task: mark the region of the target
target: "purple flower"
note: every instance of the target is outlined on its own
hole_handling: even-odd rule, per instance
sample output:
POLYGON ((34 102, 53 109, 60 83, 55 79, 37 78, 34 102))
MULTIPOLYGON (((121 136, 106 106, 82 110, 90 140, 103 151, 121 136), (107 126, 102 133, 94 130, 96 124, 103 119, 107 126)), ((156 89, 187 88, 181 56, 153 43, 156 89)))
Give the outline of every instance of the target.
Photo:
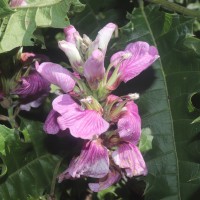
POLYGON ((131 43, 126 47, 124 51, 121 51, 116 53, 112 56, 110 61, 112 65, 119 69, 117 74, 116 76, 113 72, 113 76, 110 77, 110 82, 108 81, 107 87, 112 90, 116 88, 120 83, 122 81, 126 82, 132 79, 138 75, 147 68, 156 60, 159 58, 158 52, 155 46, 149 46, 149 44, 145 42, 140 41, 133 43, 132 43, 131 43))
POLYGON ((66 130, 68 127, 72 136, 80 138, 85 139, 91 139, 95 136, 101 135, 103 133, 109 128, 109 124, 102 118, 101 114, 94 110, 85 110, 71 98, 69 94, 59 95, 56 99, 55 98, 52 104, 53 105, 53 109, 61 115, 57 118, 57 121, 61 130, 66 130))
POLYGON ((38 72, 33 70, 34 71, 31 71, 29 75, 21 78, 21 83, 19 84, 17 89, 15 89, 14 94, 20 95, 19 96, 20 98, 26 100, 24 99, 33 97, 32 98, 36 99, 41 96, 41 95, 49 92, 50 88, 49 86, 50 86, 49 82, 44 79, 38 72))
POLYGON ((117 147, 119 148, 112 153, 112 157, 116 165, 125 170, 127 176, 130 177, 143 175, 147 175, 147 168, 144 160, 142 156, 140 151, 139 151, 138 147, 130 143, 122 143, 117 147))
POLYGON ((64 179, 75 178, 79 178, 82 176, 97 178, 101 178, 107 175, 109 171, 109 162, 108 151, 101 143, 101 141, 97 140, 94 140, 87 142, 84 146, 81 152, 80 156, 77 157, 73 159, 70 163, 68 168, 60 175, 59 176, 59 182, 63 181, 64 179))
POLYGON ((20 106, 21 110, 23 110, 30 111, 31 107, 32 107, 36 108, 40 106, 44 99, 46 97, 50 90, 50 86, 49 82, 42 77, 37 71, 32 70, 27 77, 22 77, 20 82, 17 87, 12 93, 18 95, 20 99, 20 106))
POLYGON ((97 89, 101 80, 103 79, 105 73, 104 62, 104 57, 103 53, 99 50, 97 49, 92 52, 92 54, 87 60, 84 65, 84 75, 87 80, 88 83, 92 89, 97 89))
POLYGON ((60 87, 63 91, 67 93, 74 89, 75 84, 75 81, 72 79, 71 74, 72 76, 71 72, 59 65, 54 63, 49 62, 45 62, 39 65, 36 65, 36 70, 47 80, 51 83, 52 83, 60 87))

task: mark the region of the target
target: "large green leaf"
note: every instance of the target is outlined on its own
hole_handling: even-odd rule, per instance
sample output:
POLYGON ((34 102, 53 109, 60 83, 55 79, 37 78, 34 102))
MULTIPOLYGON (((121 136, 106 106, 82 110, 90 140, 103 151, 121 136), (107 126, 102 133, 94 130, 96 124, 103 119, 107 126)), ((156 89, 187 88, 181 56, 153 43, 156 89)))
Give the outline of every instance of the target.
POLYGON ((13 130, 1 125, 0 128, 1 139, 4 138, 4 145, 1 144, 1 153, 4 146, 5 148, 3 159, 4 163, 7 167, 7 174, 0 181, 0 199, 5 200, 9 200, 13 199, 18 200, 25 200, 29 198, 29 197, 33 197, 37 199, 41 196, 45 194, 50 194, 51 183, 54 183, 53 175, 57 164, 59 161, 59 157, 48 153, 45 147, 45 134, 42 130, 42 125, 40 123, 25 121, 25 125, 29 134, 32 142, 30 143, 26 143, 21 141, 18 136, 13 130))
POLYGON ((191 125, 193 117, 187 110, 187 101, 189 94, 200 88, 200 70, 199 53, 200 49, 198 49, 200 42, 197 38, 195 41, 195 46, 190 43, 192 39, 192 34, 193 19, 175 14, 170 14, 159 11, 159 7, 153 6, 149 6, 145 8, 141 5, 141 8, 137 9, 129 15, 130 21, 125 27, 121 29, 123 33, 118 43, 116 43, 114 51, 124 48, 127 43, 138 41, 146 41, 152 45, 156 46, 159 50, 160 58, 152 67, 144 72, 135 79, 120 89, 124 92, 129 91, 142 93, 139 102, 139 107, 143 120, 143 128, 150 128, 154 137, 153 141, 152 150, 145 154, 145 159, 147 162, 149 173, 146 179, 147 185, 145 192, 145 199, 152 200, 159 200, 163 199, 176 200, 181 199, 186 200, 199 198, 200 190, 200 173, 199 154, 200 141, 198 137, 200 128, 198 125, 191 125), (130 27, 134 27, 133 31, 130 27))
POLYGON ((35 37, 33 34, 37 27, 38 28, 49 27, 62 28, 69 24, 69 20, 66 14, 70 12, 80 11, 83 9, 83 5, 77 0, 52 0, 44 1, 32 0, 27 6, 23 7, 18 7, 13 11, 16 11, 12 14, 9 13, 12 11, 5 6, 5 9, 0 9, 0 16, 4 15, 11 14, 9 15, 1 19, 0 24, 0 53, 8 51, 16 47, 21 46, 33 46, 35 37))

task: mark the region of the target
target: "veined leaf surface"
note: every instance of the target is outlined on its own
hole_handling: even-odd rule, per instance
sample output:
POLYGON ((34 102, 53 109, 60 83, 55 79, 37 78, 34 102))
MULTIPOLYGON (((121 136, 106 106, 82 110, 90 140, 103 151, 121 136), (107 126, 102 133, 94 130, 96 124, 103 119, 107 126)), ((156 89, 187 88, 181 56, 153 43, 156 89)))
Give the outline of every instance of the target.
POLYGON ((200 42, 197 38, 196 45, 187 45, 192 37, 192 33, 193 19, 175 14, 161 12, 157 6, 149 6, 144 9, 142 5, 141 8, 137 9, 131 14, 129 14, 130 21, 126 26, 121 29, 122 33, 120 40, 115 44, 114 52, 125 47, 126 44, 136 41, 145 41, 157 47, 161 58, 150 68, 131 81, 122 88, 123 92, 129 91, 142 93, 139 102, 139 107, 143 122, 143 128, 150 128, 154 137, 152 149, 144 156, 147 162, 149 173, 146 179, 147 185, 145 192, 145 199, 150 200, 159 200, 163 199, 176 200, 180 199, 185 200, 198 198, 200 191, 200 170, 199 160, 200 154, 199 152, 200 142, 198 138, 198 133, 200 129, 198 125, 190 125, 194 117, 187 111, 187 101, 189 94, 200 88, 200 73, 199 50, 195 49, 199 46, 200 42), (128 27, 134 27, 133 31, 128 27))

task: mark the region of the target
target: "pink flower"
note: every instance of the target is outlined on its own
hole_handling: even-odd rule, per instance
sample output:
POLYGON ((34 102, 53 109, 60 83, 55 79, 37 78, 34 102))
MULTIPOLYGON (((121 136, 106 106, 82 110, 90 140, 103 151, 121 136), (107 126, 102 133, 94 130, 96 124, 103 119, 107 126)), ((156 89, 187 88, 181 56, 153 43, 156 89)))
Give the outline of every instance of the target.
POLYGON ((103 53, 99 50, 97 49, 92 52, 92 54, 87 60, 84 65, 84 75, 87 80, 88 83, 92 89, 97 89, 101 80, 103 79, 105 73, 104 62, 104 57, 103 53))
POLYGON ((69 95, 66 94, 58 96, 56 99, 55 98, 52 104, 53 105, 53 109, 60 114, 60 115, 57 120, 58 123, 61 130, 66 130, 68 127, 72 136, 84 139, 91 139, 95 136, 101 135, 103 133, 109 128, 109 123, 104 120, 101 115, 101 114, 94 110, 85 110, 78 104, 69 96, 69 95))
POLYGON ((71 76, 71 72, 59 65, 54 63, 49 62, 45 62, 39 65, 36 65, 36 70, 47 80, 51 83, 52 83, 60 87, 63 91, 67 93, 73 90, 74 86, 75 86, 75 82, 72 78, 71 76))
POLYGON ((108 151, 100 142, 96 140, 92 140, 92 141, 87 142, 84 146, 81 152, 80 156, 77 157, 73 159, 70 163, 68 168, 60 175, 59 176, 59 182, 63 181, 64 179, 75 178, 79 178, 82 176, 97 178, 101 178, 107 175, 109 171, 109 162, 108 151))
POLYGON ((124 51, 121 51, 116 53, 112 56, 110 61, 112 65, 116 66, 114 67, 119 67, 117 75, 114 75, 110 77, 110 83, 108 83, 108 88, 112 90, 116 88, 120 83, 122 81, 126 82, 132 79, 138 75, 152 64, 159 58, 158 52, 155 46, 149 46, 149 44, 145 42, 139 41, 137 41, 139 42, 131 43, 126 47, 124 51), (115 81, 112 80, 114 79, 115 81))
POLYGON ((144 160, 142 156, 140 151, 139 151, 138 147, 130 143, 122 143, 117 147, 119 148, 112 153, 112 157, 116 165, 125 170, 127 176, 130 177, 144 175, 148 174, 147 173, 147 168, 144 160))
POLYGON ((138 107, 132 100, 125 105, 126 110, 120 117, 117 123, 118 129, 118 133, 120 138, 127 142, 129 142, 136 145, 138 142, 140 138, 141 134, 141 120, 140 116, 138 112, 138 107))

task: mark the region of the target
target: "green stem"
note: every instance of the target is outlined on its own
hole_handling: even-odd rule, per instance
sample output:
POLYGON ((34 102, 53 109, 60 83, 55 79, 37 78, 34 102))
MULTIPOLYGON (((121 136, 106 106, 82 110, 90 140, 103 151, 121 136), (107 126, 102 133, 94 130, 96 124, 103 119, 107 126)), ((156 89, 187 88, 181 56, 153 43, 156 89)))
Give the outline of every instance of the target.
POLYGON ((55 168, 53 175, 51 186, 50 192, 50 196, 53 197, 55 194, 55 190, 56 180, 58 172, 58 171, 63 160, 64 159, 60 159, 55 168))
MULTIPOLYGON (((179 13, 183 13, 182 14, 194 17, 198 17, 196 18, 200 19, 200 12, 188 9, 175 3, 169 2, 165 0, 146 0, 151 3, 160 4, 161 6, 174 11, 179 13)), ((141 5, 141 1, 143 0, 139 0, 139 4, 141 5)))
POLYGON ((13 115, 14 110, 13 107, 10 107, 8 110, 8 112, 9 122, 12 128, 15 129, 17 128, 17 124, 15 120, 14 113, 13 115))

